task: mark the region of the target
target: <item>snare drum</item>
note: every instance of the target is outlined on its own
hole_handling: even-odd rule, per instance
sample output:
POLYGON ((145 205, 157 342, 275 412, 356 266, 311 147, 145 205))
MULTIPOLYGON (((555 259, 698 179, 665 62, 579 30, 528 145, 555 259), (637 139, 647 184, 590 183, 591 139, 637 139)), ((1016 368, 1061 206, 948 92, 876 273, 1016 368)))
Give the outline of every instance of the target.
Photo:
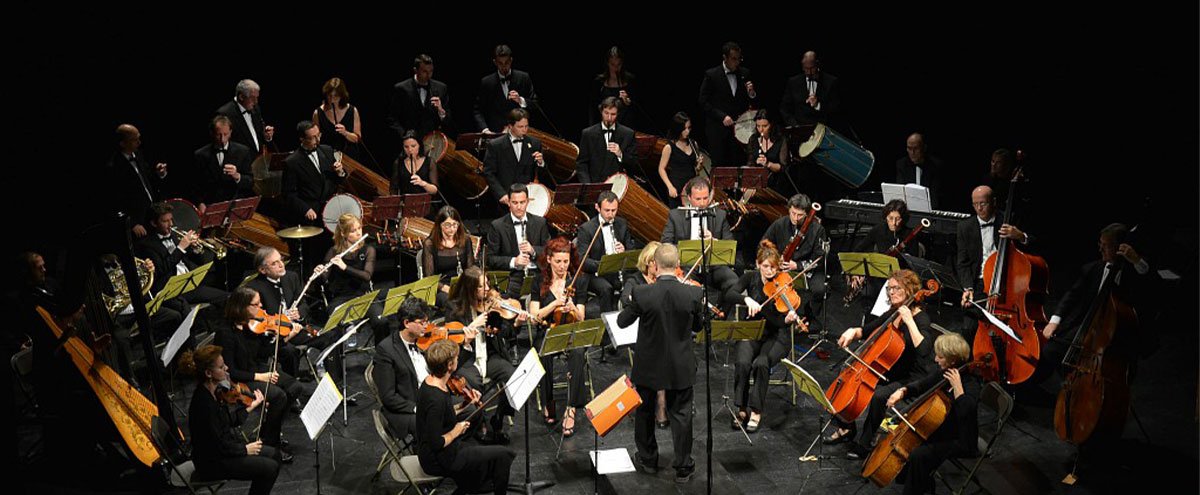
POLYGON ((756 133, 755 118, 757 111, 752 109, 741 114, 735 119, 734 126, 734 135, 737 141, 744 145, 749 144, 751 137, 756 133))
POLYGON ((849 186, 857 188, 863 184, 871 174, 875 160, 873 154, 823 124, 817 124, 810 139, 799 146, 799 153, 801 157, 812 157, 825 171, 849 186))
POLYGON ((660 239, 668 221, 668 209, 664 204, 656 199, 637 184, 630 177, 623 173, 617 173, 607 178, 605 182, 611 184, 613 192, 617 195, 622 204, 617 213, 627 220, 630 229, 634 234, 645 242, 656 241, 660 239))
POLYGON ((165 201, 166 204, 172 207, 173 221, 175 228, 181 231, 191 231, 199 233, 201 222, 199 211, 190 201, 180 198, 173 198, 165 201))
POLYGON ((447 185, 457 193, 466 199, 473 200, 478 198, 488 191, 488 183, 482 174, 483 164, 475 156, 465 151, 456 150, 453 141, 448 140, 444 134, 434 131, 424 136, 423 141, 429 157, 435 161, 438 167, 439 185, 447 185))
POLYGON ((360 220, 360 224, 365 227, 370 223, 373 204, 365 202, 350 194, 337 194, 330 198, 326 203, 322 211, 322 219, 326 228, 331 234, 336 232, 339 219, 343 214, 353 214, 360 220))

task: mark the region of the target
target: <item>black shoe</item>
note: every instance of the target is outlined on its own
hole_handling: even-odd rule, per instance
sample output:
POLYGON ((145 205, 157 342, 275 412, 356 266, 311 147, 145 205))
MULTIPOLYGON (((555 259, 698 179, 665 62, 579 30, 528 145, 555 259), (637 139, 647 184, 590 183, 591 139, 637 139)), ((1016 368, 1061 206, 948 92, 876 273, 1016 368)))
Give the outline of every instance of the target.
POLYGON ((694 468, 690 469, 676 469, 675 482, 678 483, 687 483, 691 478, 694 472, 694 468))
POLYGON ((480 436, 479 442, 484 445, 507 445, 512 441, 506 433, 492 430, 480 436))
POLYGON ((290 443, 288 440, 284 439, 281 438, 279 442, 279 448, 283 449, 286 448, 290 447, 290 443))
POLYGON ((851 443, 848 448, 845 458, 849 460, 856 460, 854 461, 865 459, 867 456, 867 451, 862 447, 856 443, 851 443))
POLYGON ((281 448, 280 453, 280 462, 284 464, 289 464, 293 463, 294 459, 294 455, 285 451, 284 452, 281 448))
POLYGON ((652 475, 657 474, 658 468, 655 463, 651 463, 643 460, 635 452, 634 459, 635 468, 643 472, 643 473, 652 475))
POLYGON ((851 428, 846 433, 835 438, 833 433, 823 437, 822 443, 826 445, 834 445, 849 442, 856 435, 856 428, 851 428))
POLYGON ((358 406, 356 398, 352 397, 348 397, 347 399, 346 397, 346 403, 350 406, 358 406))
POLYGON ((669 429, 669 425, 670 425, 669 421, 663 420, 665 421, 656 421, 656 425, 658 429, 660 429, 664 430, 669 429))
POLYGON ((290 411, 298 415, 302 412, 303 407, 298 398, 292 402, 290 407, 290 411))

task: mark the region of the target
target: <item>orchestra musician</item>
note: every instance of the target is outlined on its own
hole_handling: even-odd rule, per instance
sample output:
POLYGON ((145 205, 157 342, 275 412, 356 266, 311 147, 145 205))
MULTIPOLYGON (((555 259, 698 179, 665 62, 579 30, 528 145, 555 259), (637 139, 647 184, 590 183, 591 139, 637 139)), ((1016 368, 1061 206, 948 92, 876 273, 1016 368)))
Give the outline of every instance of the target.
POLYGON ((602 256, 621 253, 634 246, 634 242, 625 219, 617 216, 619 207, 619 198, 612 191, 605 191, 597 196, 595 208, 598 214, 579 226, 575 241, 576 254, 583 264, 583 273, 589 275, 589 292, 596 294, 602 312, 615 311, 617 302, 614 294, 621 282, 622 277, 615 273, 602 276, 596 275, 602 256), (601 233, 596 237, 598 229, 601 233))
POLYGON ((705 70, 699 93, 699 103, 705 114, 705 134, 707 147, 716 166, 724 166, 745 162, 741 146, 735 139, 733 129, 737 118, 756 103, 757 96, 748 68, 742 66, 742 51, 739 45, 733 42, 726 42, 722 47, 722 65, 705 70))
POLYGON ((537 175, 537 169, 546 167, 542 151, 542 142, 535 137, 527 135, 529 127, 528 122, 528 113, 522 109, 514 109, 507 116, 506 134, 496 137, 488 142, 483 162, 483 173, 495 198, 502 204, 507 205, 509 200, 509 188, 516 184, 525 184, 533 182, 537 175))
POLYGON ((256 155, 262 154, 268 145, 273 141, 274 133, 274 127, 265 124, 258 104, 261 88, 254 80, 244 79, 237 83, 235 90, 235 97, 217 109, 216 113, 227 117, 233 125, 231 140, 246 146, 256 155))
POLYGON ((628 170, 637 163, 638 158, 636 153, 635 134, 633 130, 618 123, 618 112, 619 100, 615 97, 610 97, 601 101, 599 107, 601 118, 600 122, 583 130, 581 134, 580 147, 576 165, 579 182, 584 183, 602 182, 611 175, 628 170))
POLYGON ((529 198, 528 189, 524 183, 515 183, 511 187, 505 195, 510 213, 492 221, 488 239, 489 250, 487 257, 487 263, 490 268, 510 271, 509 285, 506 294, 507 298, 518 298, 525 278, 530 272, 536 273, 537 267, 534 261, 541 253, 544 245, 549 239, 549 232, 544 218, 527 212, 529 198))
MULTIPOLYGON (((579 259, 575 256, 570 242, 565 237, 557 237, 548 241, 538 259, 541 274, 534 281, 528 310, 547 326, 583 321, 585 317, 585 307, 587 295, 588 277, 581 275, 575 280, 570 279, 578 271, 579 259)), ((590 398, 583 395, 586 383, 584 349, 567 350, 568 364, 568 403, 562 417, 562 433, 565 438, 574 435, 576 409, 585 406, 590 398)), ((541 359, 546 372, 541 385, 546 409, 543 413, 548 424, 553 424, 556 414, 555 402, 553 392, 553 373, 555 356, 545 356, 541 359)), ((536 342, 537 347, 541 349, 541 342, 536 342)))
POLYGON ((355 158, 359 158, 358 148, 362 138, 361 112, 358 107, 349 103, 349 94, 344 81, 337 77, 333 77, 324 83, 322 88, 323 102, 313 111, 312 122, 316 123, 328 146, 337 151, 341 151, 355 158))
POLYGON ((666 187, 668 195, 668 207, 674 208, 682 205, 681 192, 686 184, 697 175, 697 170, 703 166, 705 158, 694 145, 694 141, 691 138, 692 122, 686 113, 679 112, 674 115, 667 133, 668 146, 663 148, 658 165, 658 175, 666 187))
POLYGON ((195 163, 191 178, 191 190, 187 197, 197 206, 202 215, 208 204, 255 196, 251 166, 254 155, 247 146, 231 141, 232 125, 228 117, 217 115, 209 123, 211 142, 193 152, 195 163))
POLYGON ((430 309, 423 299, 409 296, 401 304, 397 315, 402 327, 377 344, 372 360, 372 375, 380 396, 381 412, 387 421, 388 428, 393 437, 402 441, 410 435, 415 435, 417 396, 418 387, 429 373, 423 352, 417 346, 418 339, 426 332, 430 309))
POLYGON ((493 133, 504 127, 506 118, 514 110, 525 110, 536 105, 537 98, 530 75, 526 72, 512 69, 513 53, 510 47, 502 44, 495 47, 493 51, 493 62, 497 71, 484 76, 480 81, 474 116, 476 127, 484 133, 493 133))
POLYGON ((436 299, 437 307, 444 308, 448 299, 451 279, 461 275, 467 269, 478 265, 477 255, 469 234, 457 209, 452 206, 446 205, 439 209, 435 218, 434 227, 430 235, 424 240, 422 254, 423 272, 425 276, 437 275, 440 277, 436 299))
POLYGON ((112 211, 121 211, 127 214, 133 223, 132 232, 138 238, 148 235, 144 223, 152 204, 165 198, 170 189, 167 178, 168 167, 166 163, 158 163, 152 166, 141 152, 141 134, 137 127, 129 124, 120 124, 116 130, 117 149, 110 158, 106 167, 107 189, 114 194, 110 199, 113 205, 112 211))
POLYGON ((420 54, 413 59, 413 77, 400 82, 394 85, 389 114, 389 125, 398 137, 411 133, 419 138, 435 130, 449 131, 452 126, 447 84, 432 78, 434 67, 432 56, 420 54))

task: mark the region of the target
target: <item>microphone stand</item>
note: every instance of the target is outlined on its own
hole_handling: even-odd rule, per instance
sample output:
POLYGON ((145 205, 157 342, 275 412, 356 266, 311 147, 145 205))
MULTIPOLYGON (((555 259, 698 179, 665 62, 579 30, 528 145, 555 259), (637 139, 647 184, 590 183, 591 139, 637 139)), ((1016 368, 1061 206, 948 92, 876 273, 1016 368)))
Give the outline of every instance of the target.
MULTIPOLYGON (((700 219, 701 230, 699 237, 701 249, 700 272, 705 282, 702 287, 701 323, 705 338, 705 380, 706 402, 706 478, 707 494, 712 495, 712 455, 713 441, 711 387, 711 349, 712 331, 710 313, 707 309, 709 305, 708 290, 711 283, 709 260, 705 255, 708 250, 704 233, 706 224, 705 219, 714 217, 711 209, 704 209, 694 212, 700 219)), ((711 222, 706 223, 711 228, 711 222)), ((711 229, 706 229, 711 233, 711 229)))

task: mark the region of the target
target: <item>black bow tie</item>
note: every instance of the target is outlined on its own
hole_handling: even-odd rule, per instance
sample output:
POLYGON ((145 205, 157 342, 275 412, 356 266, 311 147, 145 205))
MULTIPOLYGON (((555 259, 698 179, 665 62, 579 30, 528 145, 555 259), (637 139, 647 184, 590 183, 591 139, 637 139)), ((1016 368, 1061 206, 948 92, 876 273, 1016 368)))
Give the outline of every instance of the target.
POLYGON ((985 222, 980 224, 980 229, 992 227, 994 226, 994 221, 988 221, 990 222, 985 222))
POLYGON ((421 351, 417 344, 409 343, 405 344, 412 352, 420 354, 422 352, 421 351))
POLYGON ((736 75, 736 72, 734 71, 726 71, 725 74, 726 76, 731 75, 736 75))
POLYGON ((513 138, 512 141, 512 143, 516 144, 517 143, 524 143, 526 139, 522 138, 513 138))
POLYGON ((416 88, 428 91, 429 89, 429 85, 422 85, 418 84, 416 88))
POLYGON ((615 128, 612 129, 606 128, 602 131, 605 133, 610 135, 615 132, 615 128))
POLYGON ((309 149, 305 150, 307 154, 315 154, 318 152, 319 148, 312 148, 314 149, 309 149))
POLYGON ((523 226, 527 224, 527 220, 520 220, 518 221, 514 221, 514 225, 518 225, 523 226))
POLYGON ((165 241, 169 241, 173 243, 174 242, 171 235, 159 235, 160 240, 165 241))
POLYGON ((252 114, 252 110, 247 109, 240 112, 243 114, 252 114))
POLYGON ((226 148, 221 148, 213 150, 216 153, 224 153, 228 151, 228 149, 226 148))
POLYGON ((500 83, 502 84, 507 83, 509 82, 511 78, 507 76, 501 76, 499 79, 500 83))

